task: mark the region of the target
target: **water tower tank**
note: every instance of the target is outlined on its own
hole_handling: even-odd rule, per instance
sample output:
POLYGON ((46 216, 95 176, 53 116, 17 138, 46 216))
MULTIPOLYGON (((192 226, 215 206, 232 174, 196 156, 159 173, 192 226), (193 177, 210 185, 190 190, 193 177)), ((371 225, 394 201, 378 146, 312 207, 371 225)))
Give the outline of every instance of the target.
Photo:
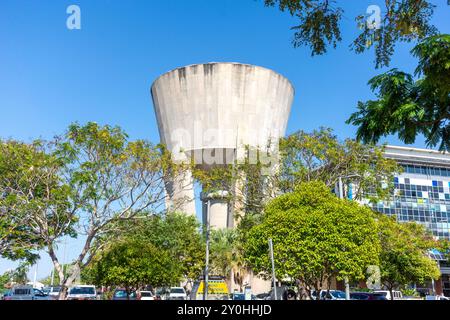
MULTIPOLYGON (((267 145, 268 141, 273 142, 284 136, 294 95, 294 88, 286 78, 267 68, 237 63, 205 63, 178 68, 162 75, 152 84, 151 91, 161 140, 172 153, 176 161, 182 161, 194 157, 196 164, 206 169, 225 163, 231 163, 245 146, 258 148, 267 145)), ((195 215, 194 193, 191 174, 187 173, 183 178, 167 182, 167 191, 170 198, 168 205, 175 207, 179 204, 178 210, 195 215)), ((211 225, 218 228, 230 226, 232 220, 229 205, 218 200, 211 204, 211 225)))

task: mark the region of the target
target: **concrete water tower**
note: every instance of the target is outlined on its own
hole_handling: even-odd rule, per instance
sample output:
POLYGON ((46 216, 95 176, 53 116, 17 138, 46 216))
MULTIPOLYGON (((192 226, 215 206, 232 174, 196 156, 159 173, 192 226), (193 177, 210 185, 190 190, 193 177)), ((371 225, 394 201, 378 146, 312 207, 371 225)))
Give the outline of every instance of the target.
MULTIPOLYGON (((269 141, 278 143, 278 139, 284 136, 294 95, 294 88, 286 78, 267 68, 237 63, 206 63, 177 68, 160 76, 152 85, 151 90, 161 141, 172 153, 176 161, 183 161, 194 158, 196 164, 207 170, 215 166, 232 163, 244 154, 245 146, 260 148, 267 145, 269 141)), ((168 206, 189 214, 195 214, 195 203, 192 176, 189 172, 166 183, 166 189, 169 196, 168 206)), ((233 227, 233 209, 219 190, 211 203, 210 212, 210 223, 213 228, 233 227)))

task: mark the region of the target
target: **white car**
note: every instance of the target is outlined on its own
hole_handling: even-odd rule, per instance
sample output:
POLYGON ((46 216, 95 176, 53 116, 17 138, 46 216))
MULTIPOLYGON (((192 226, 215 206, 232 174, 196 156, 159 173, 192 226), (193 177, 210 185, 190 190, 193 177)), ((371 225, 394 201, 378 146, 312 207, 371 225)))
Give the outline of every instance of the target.
POLYGON ((450 298, 442 295, 427 295, 425 300, 450 300, 450 298))
POLYGON ((140 300, 155 300, 155 297, 151 291, 140 291, 140 300))
POLYGON ((97 298, 96 290, 95 286, 91 285, 77 285, 70 288, 67 296, 67 300, 96 300, 97 298))
POLYGON ((58 300, 60 291, 61 291, 61 287, 59 286, 51 286, 53 287, 49 287, 44 290, 49 296, 50 299, 53 300, 58 300))
POLYGON ((23 285, 25 286, 15 286, 11 291, 11 295, 8 300, 49 300, 49 296, 47 295, 42 291, 33 287, 28 285, 23 285))
POLYGON ((182 287, 171 287, 170 290, 168 300, 187 300, 187 295, 185 289, 182 287))
MULTIPOLYGON (((391 294, 389 290, 378 290, 373 292, 375 293, 384 295, 387 299, 388 300, 392 300, 391 298, 391 294)), ((401 291, 399 291, 393 290, 392 292, 393 296, 393 300, 401 300, 403 299, 403 295, 401 291)))

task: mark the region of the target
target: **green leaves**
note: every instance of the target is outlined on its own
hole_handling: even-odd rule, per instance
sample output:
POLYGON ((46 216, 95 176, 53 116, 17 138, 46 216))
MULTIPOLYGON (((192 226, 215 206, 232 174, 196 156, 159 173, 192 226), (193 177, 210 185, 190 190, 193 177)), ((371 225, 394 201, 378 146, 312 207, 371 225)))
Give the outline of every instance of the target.
POLYGON ((267 242, 269 238, 273 238, 275 263, 278 278, 290 277, 299 280, 309 287, 318 289, 334 276, 340 279, 347 277, 354 279, 360 279, 364 278, 367 266, 378 262, 379 245, 376 225, 370 210, 350 201, 337 199, 323 183, 317 182, 301 183, 294 192, 278 197, 268 205, 263 223, 251 229, 245 244, 245 253, 247 261, 254 270, 269 276, 271 267, 269 259, 267 242))
POLYGON ((370 191, 374 200, 388 197, 393 187, 393 174, 401 170, 394 161, 387 159, 383 156, 383 148, 370 145, 365 145, 349 139, 341 143, 330 129, 322 128, 311 133, 300 131, 280 141, 281 167, 277 182, 282 192, 292 192, 300 182, 319 180, 326 184, 330 189, 335 188, 340 176, 345 186, 348 182, 353 184, 353 199, 360 200, 370 191), (382 182, 386 182, 386 188, 381 187, 382 182))
MULTIPOLYGON (((341 200, 334 196, 324 184, 319 182, 301 183, 295 191, 276 198, 267 206, 263 222, 250 230, 244 243, 245 259, 256 272, 261 272, 264 277, 270 277, 271 269, 267 242, 269 238, 273 239, 276 275, 279 279, 289 277, 302 283, 309 289, 319 289, 334 277, 338 280, 346 278, 360 280, 365 279, 367 267, 371 265, 380 265, 382 283, 391 289, 415 282, 423 283, 425 281, 439 278, 439 270, 435 262, 428 255, 429 250, 438 246, 422 225, 414 223, 399 223, 384 215, 374 213, 368 208, 347 200, 341 200)), ((446 242, 443 246, 449 246, 446 242)))
POLYGON ((438 145, 441 151, 450 151, 450 35, 439 35, 427 38, 412 50, 412 54, 420 60, 415 72, 415 76, 424 75, 422 79, 415 81, 412 75, 394 69, 373 78, 368 82, 371 88, 376 94, 379 100, 372 100, 358 103, 358 110, 350 116, 346 123, 358 126, 356 137, 366 143, 377 143, 381 137, 397 133, 400 139, 407 144, 414 143, 418 134, 424 134, 428 147, 434 147, 438 145))
POLYGON ((429 233, 423 226, 416 223, 398 223, 392 218, 379 214, 377 218, 379 227, 379 234, 382 248, 380 256, 381 279, 384 285, 391 289, 411 283, 418 283, 422 284, 426 281, 439 278, 440 272, 436 262, 428 256, 428 251, 435 248, 438 244, 433 239, 429 233))
MULTIPOLYGON (((14 141, 0 141, 0 252, 2 256, 11 259, 24 259, 31 262, 37 258, 36 251, 44 246, 49 238, 61 235, 62 230, 50 229, 41 237, 38 230, 46 218, 53 219, 56 210, 64 212, 68 207, 68 196, 70 192, 57 174, 61 167, 56 158, 46 153, 45 144, 41 141, 36 141, 31 144, 27 144, 14 141)), ((70 218, 65 221, 68 225, 66 232, 70 231, 70 218)))
MULTIPOLYGON (((437 30, 431 23, 434 6, 429 0, 404 0, 400 1, 384 0, 385 8, 380 8, 380 25, 374 28, 368 26, 367 21, 370 17, 364 13, 359 15, 354 19, 362 31, 349 47, 357 53, 362 53, 371 48, 375 49, 375 62, 377 68, 389 65, 395 46, 399 42, 409 42, 435 34, 437 30)), ((327 52, 329 45, 336 47, 338 43, 342 41, 341 30, 341 20, 344 13, 343 8, 335 4, 340 1, 318 0, 264 0, 265 5, 271 7, 277 6, 281 12, 287 11, 298 19, 298 24, 290 29, 295 30, 293 42, 294 47, 309 46, 313 55, 321 55, 327 52)))
POLYGON ((154 286, 172 285, 177 284, 178 277, 174 276, 179 274, 179 265, 173 262, 170 252, 166 250, 162 250, 149 243, 130 239, 130 240, 116 242, 103 253, 98 258, 85 276, 98 285, 112 286, 139 287, 150 284, 154 286))
POLYGON ((183 276, 192 279, 196 279, 201 273, 204 263, 205 245, 200 231, 200 227, 195 217, 180 213, 171 212, 165 215, 153 215, 146 213, 140 214, 134 219, 123 221, 119 221, 113 225, 112 231, 104 236, 100 243, 102 247, 108 247, 119 241, 130 242, 137 242, 151 244, 157 250, 168 253, 172 264, 176 266, 176 271, 172 272, 171 279, 167 284, 179 282, 183 276))
POLYGON ((14 259, 25 258, 30 259, 35 258, 34 250, 45 248, 49 254, 64 286, 70 285, 76 278, 79 270, 88 265, 102 245, 102 235, 108 234, 118 236, 115 228, 119 222, 131 219, 135 216, 147 211, 158 212, 164 203, 164 170, 169 167, 177 169, 171 162, 169 156, 164 149, 141 140, 129 141, 126 133, 121 128, 89 122, 85 125, 71 124, 66 133, 49 142, 37 141, 30 145, 11 141, 0 144, 0 245, 2 255, 14 259), (63 274, 55 252, 59 239, 65 235, 75 237, 84 234, 85 241, 68 275, 63 274))

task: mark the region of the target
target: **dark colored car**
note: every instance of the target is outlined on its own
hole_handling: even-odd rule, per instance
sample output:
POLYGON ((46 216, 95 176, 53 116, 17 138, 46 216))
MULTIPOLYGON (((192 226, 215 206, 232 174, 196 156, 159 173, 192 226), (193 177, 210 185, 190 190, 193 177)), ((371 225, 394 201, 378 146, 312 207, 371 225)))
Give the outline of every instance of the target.
POLYGON ((113 300, 137 300, 137 295, 135 291, 132 291, 129 296, 129 299, 127 296, 127 291, 124 289, 116 289, 114 292, 112 299, 113 300))
POLYGON ((353 300, 387 300, 387 298, 382 294, 377 293, 361 292, 353 292, 355 293, 350 293, 350 299, 353 300))
POLYGON ((243 293, 234 293, 231 295, 232 300, 245 300, 245 294, 243 293))

